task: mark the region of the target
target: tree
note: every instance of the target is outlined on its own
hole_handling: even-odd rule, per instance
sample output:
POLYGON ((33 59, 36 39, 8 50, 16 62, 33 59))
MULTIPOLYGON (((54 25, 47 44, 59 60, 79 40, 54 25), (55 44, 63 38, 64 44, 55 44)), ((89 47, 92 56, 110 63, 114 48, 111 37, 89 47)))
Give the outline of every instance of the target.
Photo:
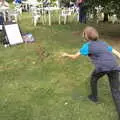
POLYGON ((120 15, 120 0, 85 0, 87 1, 89 5, 89 9, 93 10, 94 11, 95 11, 94 7, 97 6, 101 5, 103 7, 103 11, 105 14, 106 17, 108 14, 116 13, 114 14, 120 15))

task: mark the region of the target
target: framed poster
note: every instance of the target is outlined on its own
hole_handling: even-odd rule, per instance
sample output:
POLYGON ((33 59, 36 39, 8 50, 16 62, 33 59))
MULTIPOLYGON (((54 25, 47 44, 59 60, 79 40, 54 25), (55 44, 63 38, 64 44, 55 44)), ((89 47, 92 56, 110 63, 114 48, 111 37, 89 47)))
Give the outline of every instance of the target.
POLYGON ((23 43, 23 41, 19 28, 18 24, 11 24, 3 26, 5 27, 5 31, 10 45, 13 45, 23 43))

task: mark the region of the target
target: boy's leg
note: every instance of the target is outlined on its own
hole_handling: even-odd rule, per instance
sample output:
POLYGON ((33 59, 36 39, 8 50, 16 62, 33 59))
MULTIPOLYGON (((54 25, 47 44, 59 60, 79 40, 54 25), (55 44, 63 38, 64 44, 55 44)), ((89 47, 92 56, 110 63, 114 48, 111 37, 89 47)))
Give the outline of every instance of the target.
POLYGON ((91 88, 91 95, 88 96, 88 98, 94 102, 97 102, 97 80, 98 82, 99 78, 103 77, 106 73, 104 72, 96 73, 96 71, 94 70, 91 76, 90 84, 91 88))
POLYGON ((119 74, 120 76, 119 72, 115 71, 111 71, 113 72, 108 73, 109 81, 110 85, 113 98, 114 102, 116 106, 119 117, 119 120, 120 120, 120 78, 119 74))

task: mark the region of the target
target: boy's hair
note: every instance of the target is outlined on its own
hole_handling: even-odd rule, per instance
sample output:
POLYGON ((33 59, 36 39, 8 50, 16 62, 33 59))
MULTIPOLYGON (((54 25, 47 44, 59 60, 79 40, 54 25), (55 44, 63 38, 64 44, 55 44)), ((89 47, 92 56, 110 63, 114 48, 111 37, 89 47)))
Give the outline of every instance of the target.
POLYGON ((88 38, 87 39, 87 40, 91 40, 94 41, 98 40, 99 36, 98 32, 97 31, 94 27, 88 26, 84 29, 83 34, 83 36, 88 38))

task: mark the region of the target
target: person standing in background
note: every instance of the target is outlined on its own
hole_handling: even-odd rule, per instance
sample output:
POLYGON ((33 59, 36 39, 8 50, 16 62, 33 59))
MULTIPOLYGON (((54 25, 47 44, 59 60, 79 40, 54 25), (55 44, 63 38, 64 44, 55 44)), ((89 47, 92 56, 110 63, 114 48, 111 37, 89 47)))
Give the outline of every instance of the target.
POLYGON ((85 0, 77 0, 76 3, 76 4, 79 8, 79 22, 82 23, 86 23, 86 13, 85 0))

